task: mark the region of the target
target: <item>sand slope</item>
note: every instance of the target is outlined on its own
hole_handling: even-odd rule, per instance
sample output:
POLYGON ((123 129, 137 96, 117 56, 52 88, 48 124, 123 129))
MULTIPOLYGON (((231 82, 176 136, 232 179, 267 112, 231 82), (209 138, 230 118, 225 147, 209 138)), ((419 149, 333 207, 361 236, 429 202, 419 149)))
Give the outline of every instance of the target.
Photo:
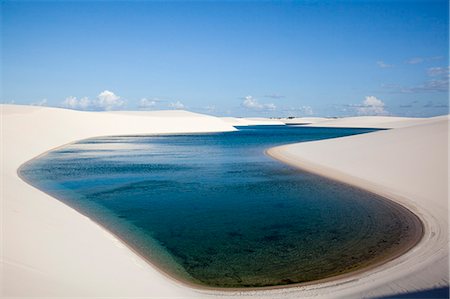
POLYGON ((181 111, 146 112, 135 115, 107 112, 82 112, 62 109, 7 105, 2 105, 2 157, 1 162, 2 192, 2 291, 4 296, 37 296, 41 297, 56 296, 111 296, 122 297, 145 296, 178 296, 198 298, 199 294, 177 284, 167 279, 148 265, 110 234, 85 217, 51 197, 35 189, 18 178, 16 171, 21 164, 52 148, 77 140, 95 136, 127 134, 230 131, 235 129, 217 118, 181 111))
POLYGON ((449 277, 448 270, 448 149, 449 118, 446 116, 423 120, 414 126, 362 135, 315 142, 301 143, 272 148, 268 152, 271 156, 298 167, 367 189, 401 203, 417 214, 425 224, 425 236, 418 246, 400 258, 390 263, 381 271, 364 279, 372 279, 374 285, 366 290, 365 294, 373 296, 399 292, 419 290, 440 286, 448 286, 449 277))
POLYGON ((358 116, 356 117, 351 117, 331 119, 327 119, 323 121, 317 121, 313 123, 306 125, 308 126, 323 127, 346 127, 350 128, 354 127, 363 128, 383 128, 387 129, 405 127, 417 124, 427 119, 421 118, 407 118, 403 117, 383 116, 358 116))
POLYGON ((221 119, 227 123, 231 124, 233 126, 245 126, 264 125, 285 125, 285 123, 279 120, 267 118, 247 118, 227 117, 221 117, 221 119))
POLYGON ((336 127, 359 128, 384 128, 386 129, 403 127, 410 126, 421 122, 427 120, 423 118, 408 118, 404 117, 382 116, 355 116, 357 117, 333 118, 305 117, 299 118, 286 119, 286 118, 278 119, 286 124, 300 124, 305 126, 322 127, 336 127))
POLYGON ((318 117, 295 117, 293 118, 279 118, 278 120, 288 125, 300 125, 313 124, 328 121, 333 119, 328 118, 318 117))

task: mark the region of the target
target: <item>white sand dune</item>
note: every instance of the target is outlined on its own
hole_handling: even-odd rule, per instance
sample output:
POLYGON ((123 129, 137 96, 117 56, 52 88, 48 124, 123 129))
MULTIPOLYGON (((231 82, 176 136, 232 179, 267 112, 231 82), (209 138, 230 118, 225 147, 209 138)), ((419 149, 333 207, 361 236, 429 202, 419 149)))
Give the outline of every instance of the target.
MULTIPOLYGON (((359 281, 353 283, 356 290, 363 291, 366 296, 378 296, 393 293, 420 290, 449 285, 448 253, 448 203, 449 195, 448 156, 449 116, 444 116, 414 122, 414 126, 386 131, 322 141, 295 144, 277 147, 268 150, 269 155, 294 166, 369 190, 400 203, 418 215, 425 225, 425 235, 419 244, 406 254, 374 270, 361 275, 359 281)), ((337 288, 336 295, 340 294, 337 288)))
POLYGON ((386 129, 404 127, 413 125, 425 120, 427 118, 408 118, 404 117, 382 116, 358 116, 354 117, 334 118, 310 117, 288 118, 276 119, 288 125, 297 125, 319 127, 326 127, 369 128, 384 128, 386 129))
POLYGON ((25 106, 2 105, 2 157, 1 161, 2 193, 2 280, 3 296, 36 297, 72 297, 87 296, 96 297, 175 296, 198 298, 199 293, 173 282, 151 267, 109 233, 93 222, 60 202, 22 181, 17 174, 18 167, 25 162, 50 149, 81 139, 97 136, 125 134, 170 133, 231 131, 236 129, 217 118, 183 111, 169 111, 136 113, 96 112, 84 112, 62 109, 25 106))
POLYGON ((403 117, 383 116, 358 116, 356 117, 352 117, 325 119, 312 119, 311 123, 305 126, 324 127, 336 127, 359 128, 383 128, 387 129, 405 127, 420 123, 422 121, 427 120, 423 118, 407 118, 403 117))
POLYGON ((174 281, 158 271, 125 246, 111 234, 84 216, 48 195, 27 184, 18 177, 17 170, 20 165, 46 151, 77 140, 98 136, 128 134, 207 132, 235 130, 231 125, 218 118, 181 111, 147 112, 81 112, 62 109, 7 105, 2 105, 1 184, 2 231, 1 239, 2 271, 1 284, 3 297, 81 297, 210 298, 246 298, 252 295, 257 298, 297 298, 301 297, 328 298, 357 298, 362 296, 387 294, 449 284, 445 271, 448 259, 447 239, 448 235, 446 196, 447 173, 446 138, 448 131, 448 120, 436 119, 414 127, 276 148, 271 153, 288 162, 315 171, 358 185, 401 202, 418 214, 426 223, 426 235, 421 243, 406 254, 380 267, 342 279, 314 285, 275 290, 225 293, 211 290, 196 290, 174 281))
POLYGON ((276 119, 264 118, 247 118, 227 117, 221 117, 221 119, 227 123, 228 123, 233 126, 243 126, 264 125, 285 125, 285 123, 281 121, 276 119))
POLYGON ((293 125, 297 124, 301 125, 312 124, 318 123, 331 120, 330 118, 316 117, 295 117, 293 118, 283 118, 277 119, 280 121, 286 124, 293 125))
POLYGON ((248 117, 244 120, 250 125, 285 125, 285 123, 276 119, 266 118, 248 117))

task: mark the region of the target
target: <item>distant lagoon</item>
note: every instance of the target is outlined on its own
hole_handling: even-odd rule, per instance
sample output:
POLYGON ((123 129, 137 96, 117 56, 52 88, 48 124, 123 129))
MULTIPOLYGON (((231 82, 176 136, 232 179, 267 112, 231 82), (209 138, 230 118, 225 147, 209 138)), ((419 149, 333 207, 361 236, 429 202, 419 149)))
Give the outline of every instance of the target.
POLYGON ((96 221, 113 233, 139 254, 162 271, 183 282, 200 287, 225 288, 251 288, 281 286, 325 279, 353 271, 388 260, 409 249, 419 239, 421 228, 419 219, 406 209, 375 194, 290 167, 272 159, 263 153, 268 148, 282 144, 326 139, 371 132, 373 129, 317 128, 293 126, 240 127, 236 132, 201 134, 102 137, 84 140, 56 149, 30 161, 21 167, 20 174, 27 182, 52 195, 96 221))

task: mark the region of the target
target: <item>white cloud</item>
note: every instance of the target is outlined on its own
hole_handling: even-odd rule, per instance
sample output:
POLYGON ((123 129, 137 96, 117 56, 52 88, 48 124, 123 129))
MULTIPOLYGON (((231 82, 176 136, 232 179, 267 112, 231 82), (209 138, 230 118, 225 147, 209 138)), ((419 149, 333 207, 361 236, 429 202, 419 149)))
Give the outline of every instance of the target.
POLYGON ((67 97, 62 103, 62 106, 67 108, 81 110, 112 110, 124 106, 125 103, 126 102, 112 92, 107 90, 105 90, 99 94, 95 100, 91 100, 87 97, 83 97, 79 99, 77 97, 71 96, 67 97))
POLYGON ((286 97, 284 95, 276 94, 267 94, 269 95, 265 95, 264 97, 274 99, 281 99, 286 97))
POLYGON ((78 101, 76 97, 70 96, 66 98, 62 103, 63 106, 68 108, 72 108, 72 109, 77 107, 78 105, 78 101))
POLYGON ((122 107, 125 103, 120 97, 116 95, 113 92, 106 90, 102 92, 97 96, 97 101, 95 101, 95 106, 100 109, 109 110, 113 110, 113 109, 122 107))
POLYGON ((80 99, 79 100, 79 107, 82 109, 87 109, 91 104, 91 102, 88 97, 84 97, 80 99))
POLYGON ((242 106, 249 109, 260 110, 275 110, 276 108, 276 106, 272 103, 262 104, 264 103, 259 103, 257 99, 256 99, 251 96, 246 96, 244 99, 243 103, 242 101, 242 106))
POLYGON ((263 104, 264 109, 267 110, 275 110, 276 108, 275 104, 271 103, 267 103, 269 104, 263 104))
POLYGON ((85 110, 89 109, 92 105, 92 102, 86 97, 85 97, 78 99, 77 98, 73 96, 69 96, 62 102, 62 106, 68 108, 72 109, 85 110))
POLYGON ((415 57, 411 58, 405 62, 408 64, 421 64, 419 63, 434 61, 441 60, 445 57, 443 56, 433 56, 429 57, 415 57))
POLYGON ((379 99, 374 96, 366 96, 364 101, 359 105, 355 105, 356 110, 359 115, 385 115, 389 113, 385 110, 385 103, 379 99))
POLYGON ((421 57, 416 57, 412 58, 405 62, 408 64, 418 64, 424 62, 425 58, 421 57))
POLYGON ((428 69, 427 72, 428 75, 434 77, 434 76, 449 75, 449 72, 450 68, 448 67, 432 67, 428 69))
POLYGON ((376 62, 377 64, 380 68, 389 68, 394 66, 392 64, 388 64, 383 61, 378 61, 376 62))
POLYGON ((448 92, 449 86, 449 80, 450 76, 449 72, 450 68, 447 66, 442 67, 432 67, 427 69, 427 74, 429 78, 425 81, 419 84, 412 86, 403 86, 396 84, 386 84, 382 86, 392 92, 405 93, 427 93, 444 92, 448 92))
POLYGON ((155 99, 152 99, 142 98, 139 103, 139 108, 148 109, 154 108, 156 106, 157 102, 155 99))
POLYGON ((173 109, 184 109, 185 107, 185 105, 179 101, 175 101, 177 102, 173 102, 169 103, 169 107, 173 109))

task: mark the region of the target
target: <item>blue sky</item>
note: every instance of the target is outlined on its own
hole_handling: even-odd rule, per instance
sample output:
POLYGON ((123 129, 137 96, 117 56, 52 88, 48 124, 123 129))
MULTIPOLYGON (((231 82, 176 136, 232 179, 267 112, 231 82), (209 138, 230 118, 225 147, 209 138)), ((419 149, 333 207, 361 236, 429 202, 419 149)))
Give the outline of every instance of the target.
POLYGON ((411 116, 430 116, 448 113, 448 1, 289 1, 267 2, 217 2, 81 1, 77 2, 1 1, 2 48, 2 83, 1 102, 6 103, 45 105, 87 110, 122 109, 183 109, 217 115, 252 116, 340 116, 373 114, 411 116))

